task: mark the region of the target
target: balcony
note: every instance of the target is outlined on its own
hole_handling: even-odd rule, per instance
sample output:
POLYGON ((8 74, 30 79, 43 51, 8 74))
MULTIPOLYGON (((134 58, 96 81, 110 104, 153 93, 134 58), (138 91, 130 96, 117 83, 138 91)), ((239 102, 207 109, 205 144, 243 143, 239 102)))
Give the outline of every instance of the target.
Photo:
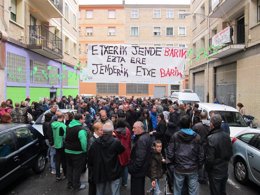
POLYGON ((31 11, 35 16, 36 17, 44 21, 45 20, 47 21, 52 18, 62 18, 63 14, 63 0, 30 0, 31 5, 35 8, 31 9, 31 11))
POLYGON ((228 13, 235 7, 244 0, 211 0, 210 7, 210 12, 209 17, 212 18, 221 18, 227 15, 225 14, 228 13))
POLYGON ((238 25, 237 27, 236 34, 236 38, 233 42, 233 27, 229 26, 224 29, 215 35, 209 40, 210 45, 210 49, 211 48, 209 57, 218 58, 222 58, 228 56, 229 56, 243 50, 245 47, 245 38, 244 25, 238 25))
POLYGON ((29 38, 30 36, 28 48, 34 51, 35 52, 47 57, 51 59, 61 59, 62 57, 62 39, 60 38, 50 31, 48 27, 40 25, 30 25, 29 28, 29 38))
POLYGON ((227 56, 229 56, 238 52, 244 50, 245 46, 244 44, 233 44, 229 43, 227 44, 226 44, 220 47, 215 50, 213 48, 213 51, 211 50, 209 57, 214 58, 223 58, 227 56))

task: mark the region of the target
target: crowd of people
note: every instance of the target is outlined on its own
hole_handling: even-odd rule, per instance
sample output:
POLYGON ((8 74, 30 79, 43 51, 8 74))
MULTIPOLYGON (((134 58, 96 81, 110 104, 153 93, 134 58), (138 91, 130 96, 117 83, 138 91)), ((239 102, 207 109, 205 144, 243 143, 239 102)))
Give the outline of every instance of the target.
POLYGON ((31 102, 29 97, 20 103, 14 103, 9 99, 1 103, 0 112, 0 123, 30 123, 43 114, 42 121, 43 131, 49 150, 50 172, 55 175, 58 182, 67 178, 67 188, 74 190, 84 190, 87 186, 80 182, 80 175, 88 169, 88 190, 90 195, 104 195, 109 188, 112 195, 120 195, 120 188, 127 187, 129 173, 131 177, 130 184, 131 195, 145 195, 145 180, 149 176, 151 188, 150 193, 157 195, 162 194, 162 178, 167 178, 167 189, 177 195, 185 194, 194 195, 199 195, 199 184, 209 184, 211 195, 219 195, 226 194, 225 188, 228 177, 228 163, 232 155, 232 147, 227 125, 218 113, 207 113, 200 111, 198 104, 179 104, 168 99, 112 97, 83 97, 79 95, 74 98, 70 96, 64 96, 60 99, 55 98, 50 100, 46 98, 38 102, 31 102), (208 121, 208 114, 212 117, 208 121), (64 114, 63 109, 67 109, 64 114))

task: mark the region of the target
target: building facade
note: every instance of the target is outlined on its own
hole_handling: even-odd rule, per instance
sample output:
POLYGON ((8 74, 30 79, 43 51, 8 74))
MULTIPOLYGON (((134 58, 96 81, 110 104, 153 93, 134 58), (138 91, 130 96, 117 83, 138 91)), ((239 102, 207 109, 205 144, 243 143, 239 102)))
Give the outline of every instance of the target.
POLYGON ((260 66, 259 62, 260 58, 260 0, 240 0, 236 1, 228 0, 193 0, 191 5, 192 25, 192 49, 190 53, 190 66, 189 70, 190 76, 190 84, 196 93, 197 92, 202 100, 211 102, 217 100, 222 103, 235 107, 238 102, 242 102, 246 108, 248 114, 258 117, 260 117, 259 105, 260 95, 260 87, 257 81, 260 75, 260 66))
POLYGON ((78 8, 78 2, 73 0, 44 0, 40 1, 32 0, 12 0, 10 1, 2 1, 3 5, 1 7, 2 16, 0 30, 2 35, 1 40, 1 54, 3 58, 1 64, 2 94, 1 100, 10 98, 15 102, 19 102, 29 96, 32 101, 38 101, 45 97, 50 98, 55 97, 59 97, 63 95, 78 95, 79 72, 78 67, 79 60, 78 57, 78 22, 77 18, 78 8))
MULTIPOLYGON (((109 44, 118 43, 122 43, 130 45, 153 46, 173 46, 177 47, 188 48, 191 39, 190 18, 185 16, 190 12, 190 5, 161 5, 123 4, 121 5, 80 5, 80 18, 81 37, 80 35, 81 53, 80 58, 81 64, 87 64, 87 45, 93 43, 100 44, 105 43, 109 44)), ((172 91, 179 90, 183 83, 176 85, 169 85, 161 84, 157 85, 151 84, 125 83, 96 83, 80 82, 80 94, 87 94, 109 95, 128 96, 147 96, 156 97, 169 96, 172 91)))

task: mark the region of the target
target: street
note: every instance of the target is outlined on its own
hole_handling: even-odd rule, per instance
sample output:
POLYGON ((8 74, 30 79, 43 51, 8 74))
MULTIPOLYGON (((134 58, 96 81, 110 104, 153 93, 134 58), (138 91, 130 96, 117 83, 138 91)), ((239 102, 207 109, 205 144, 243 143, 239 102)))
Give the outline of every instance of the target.
MULTIPOLYGON (((66 189, 66 180, 59 182, 55 182, 55 176, 50 174, 46 166, 45 172, 39 175, 35 175, 30 169, 23 175, 14 183, 9 186, 4 192, 1 192, 2 195, 59 195, 65 195, 74 194, 75 192, 66 189)), ((230 163, 229 170, 229 177, 227 187, 227 195, 236 195, 242 193, 246 195, 259 195, 260 187, 252 183, 246 186, 242 185, 235 181, 233 174, 233 168, 230 163)), ((209 195, 209 189, 208 185, 200 185, 200 195, 209 195)), ((129 183, 127 188, 121 188, 121 195, 126 195, 130 194, 130 187, 129 183)), ((81 179, 83 183, 87 183, 87 174, 83 174, 81 179)), ((77 192, 77 194, 82 195, 88 194, 88 189, 77 192)), ((150 189, 149 188, 148 178, 146 184, 146 189, 150 189)), ((129 179, 130 182, 130 176, 129 179)))

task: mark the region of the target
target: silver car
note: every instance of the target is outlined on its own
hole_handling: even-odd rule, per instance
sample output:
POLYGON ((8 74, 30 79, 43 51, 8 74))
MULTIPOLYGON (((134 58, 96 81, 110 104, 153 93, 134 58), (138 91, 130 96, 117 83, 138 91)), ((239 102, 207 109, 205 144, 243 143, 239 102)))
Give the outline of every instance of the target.
POLYGON ((232 139, 233 147, 233 155, 232 159, 234 168, 234 175, 237 181, 243 184, 246 184, 249 180, 255 183, 260 186, 260 130, 256 129, 249 129, 251 130, 246 130, 241 132, 232 139))

